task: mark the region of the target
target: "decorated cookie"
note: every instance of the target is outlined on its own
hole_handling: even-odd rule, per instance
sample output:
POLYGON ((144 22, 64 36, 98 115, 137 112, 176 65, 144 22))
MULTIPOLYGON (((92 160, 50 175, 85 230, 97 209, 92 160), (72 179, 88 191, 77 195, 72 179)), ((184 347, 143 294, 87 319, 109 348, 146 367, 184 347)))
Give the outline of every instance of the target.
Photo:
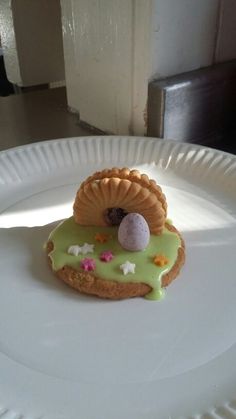
POLYGON ((161 189, 154 180, 150 180, 147 175, 143 174, 136 170, 112 168, 97 172, 82 183, 77 193, 74 204, 74 216, 75 220, 78 224, 87 226, 91 225, 102 226, 119 225, 123 217, 129 213, 139 213, 144 217, 148 224, 152 234, 161 234, 165 223, 167 208, 166 198, 161 189))
POLYGON ((159 299, 163 296, 164 288, 176 278, 185 260, 185 248, 183 240, 177 229, 166 220, 167 208, 166 199, 161 189, 154 180, 150 180, 147 175, 141 174, 136 170, 112 168, 97 172, 82 183, 76 195, 73 216, 58 225, 50 234, 47 244, 47 251, 51 268, 59 278, 79 292, 95 295, 102 298, 117 299, 144 296, 149 299, 159 299))

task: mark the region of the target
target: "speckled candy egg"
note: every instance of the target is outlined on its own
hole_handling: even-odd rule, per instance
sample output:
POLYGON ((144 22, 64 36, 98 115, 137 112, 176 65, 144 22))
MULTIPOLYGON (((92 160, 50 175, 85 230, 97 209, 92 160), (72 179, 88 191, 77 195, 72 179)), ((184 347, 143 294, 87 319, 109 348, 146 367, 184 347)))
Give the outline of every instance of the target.
POLYGON ((125 249, 131 251, 140 251, 145 249, 148 245, 150 238, 150 234, 149 227, 144 217, 137 213, 130 213, 124 217, 120 224, 118 231, 118 240, 121 246, 125 249))

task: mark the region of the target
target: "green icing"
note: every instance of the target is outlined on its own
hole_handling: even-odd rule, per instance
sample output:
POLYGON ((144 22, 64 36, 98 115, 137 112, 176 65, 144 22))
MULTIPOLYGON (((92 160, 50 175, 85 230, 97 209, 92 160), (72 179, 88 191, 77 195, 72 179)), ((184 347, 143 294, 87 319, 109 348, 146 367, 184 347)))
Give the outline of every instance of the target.
MULTIPOLYGON (((158 289, 154 289, 154 288, 146 295, 145 296, 146 299, 153 300, 160 300, 164 298, 165 294, 165 290, 163 288, 159 287, 158 289)), ((160 282, 159 281, 158 279, 158 286, 160 282)))
POLYGON ((128 251, 122 248, 117 239, 118 227, 106 227, 84 226, 76 224, 72 216, 63 222, 53 230, 48 239, 53 242, 54 246, 53 251, 49 255, 52 261, 52 266, 55 271, 66 265, 70 266, 82 272, 80 265, 80 261, 85 258, 93 258, 96 264, 95 275, 102 278, 119 282, 142 282, 147 284, 153 289, 150 293, 146 295, 146 298, 153 300, 161 299, 164 295, 164 291, 161 287, 161 279, 162 275, 168 272, 174 264, 177 258, 178 249, 181 243, 178 235, 165 228, 160 236, 151 235, 149 245, 145 250, 136 252, 128 251), (77 245, 81 246, 85 243, 94 244, 94 252, 83 255, 74 256, 67 253, 68 248, 73 245, 77 245), (125 276, 119 266, 127 261, 136 264, 135 274, 129 273, 125 276), (170 262, 162 268, 153 263, 153 259, 156 254, 164 254, 170 262), (100 253, 108 249, 113 252, 114 258, 109 262, 103 262, 99 260, 100 253), (105 243, 100 243, 95 240, 96 233, 106 234, 113 237, 105 243))

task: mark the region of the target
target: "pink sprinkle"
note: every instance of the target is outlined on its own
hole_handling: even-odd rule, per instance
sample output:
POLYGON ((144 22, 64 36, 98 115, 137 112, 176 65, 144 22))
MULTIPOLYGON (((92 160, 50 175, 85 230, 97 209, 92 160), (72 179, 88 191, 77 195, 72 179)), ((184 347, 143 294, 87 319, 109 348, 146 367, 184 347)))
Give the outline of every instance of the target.
POLYGON ((86 258, 82 260, 81 261, 80 266, 83 270, 87 271, 91 271, 95 270, 95 266, 96 267, 94 259, 86 258))
POLYGON ((100 260, 106 262, 108 262, 112 260, 114 256, 113 257, 113 253, 109 250, 105 251, 103 251, 100 256, 100 260))

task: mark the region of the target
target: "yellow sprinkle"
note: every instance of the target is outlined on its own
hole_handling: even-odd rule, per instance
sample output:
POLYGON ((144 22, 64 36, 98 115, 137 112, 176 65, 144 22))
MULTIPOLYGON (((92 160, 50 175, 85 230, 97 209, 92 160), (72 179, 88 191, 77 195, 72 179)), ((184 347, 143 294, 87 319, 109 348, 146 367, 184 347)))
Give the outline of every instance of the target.
POLYGON ((156 255, 153 260, 154 263, 158 266, 162 267, 169 263, 169 259, 164 256, 165 255, 160 254, 158 255, 156 255))
POLYGON ((109 240, 109 236, 107 234, 97 233, 95 236, 95 240, 101 243, 104 243, 108 241, 109 240))

